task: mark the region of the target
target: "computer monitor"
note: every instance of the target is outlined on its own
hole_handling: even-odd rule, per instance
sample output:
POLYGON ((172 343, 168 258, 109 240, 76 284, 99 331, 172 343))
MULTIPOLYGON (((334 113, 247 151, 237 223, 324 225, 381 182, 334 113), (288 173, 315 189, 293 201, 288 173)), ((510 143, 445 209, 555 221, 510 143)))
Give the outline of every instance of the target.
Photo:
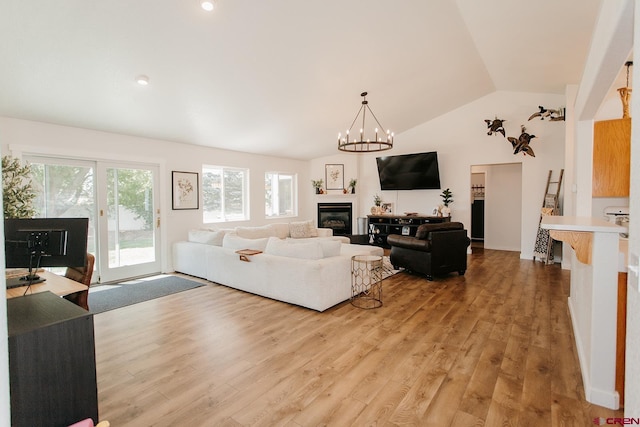
POLYGON ((87 249, 88 227, 88 218, 38 218, 36 219, 4 219, 5 245, 5 263, 7 268, 29 268, 29 274, 22 279, 32 284, 39 279, 31 271, 40 267, 81 267, 85 265, 87 249))

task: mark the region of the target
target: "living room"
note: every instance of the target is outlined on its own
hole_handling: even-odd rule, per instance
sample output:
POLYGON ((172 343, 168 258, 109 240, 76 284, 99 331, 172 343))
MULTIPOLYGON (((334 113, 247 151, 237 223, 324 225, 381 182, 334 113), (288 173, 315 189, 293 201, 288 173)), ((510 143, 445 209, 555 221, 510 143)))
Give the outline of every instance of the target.
MULTIPOLYGON (((26 104, 12 111, 5 100, 0 111, 0 142, 3 155, 35 155, 157 165, 159 170, 162 272, 172 272, 171 246, 184 238, 190 229, 213 226, 203 222, 202 210, 174 210, 171 203, 171 171, 202 172, 203 165, 218 165, 250 169, 248 221, 224 223, 225 227, 268 224, 275 221, 264 216, 264 173, 276 171, 297 175, 298 212, 286 220, 315 219, 317 201, 343 197, 341 190, 330 190, 326 195, 315 195, 310 181, 325 177, 325 164, 344 164, 344 180, 357 179, 355 217, 367 216, 377 193, 386 202, 392 203, 396 213, 411 212, 428 213, 441 203, 440 191, 428 190, 381 192, 375 162, 376 154, 338 154, 334 139, 339 131, 348 126, 360 103, 358 93, 368 89, 370 105, 385 126, 400 127, 392 154, 438 151, 442 187, 452 189, 455 201, 451 206, 453 220, 470 225, 470 169, 476 165, 517 164, 521 169, 521 197, 518 247, 492 247, 489 239, 486 248, 519 252, 520 259, 532 259, 541 201, 548 171, 564 169, 571 174, 565 185, 564 210, 581 215, 593 215, 591 196, 583 191, 591 168, 577 149, 580 132, 575 130, 581 120, 604 120, 619 116, 619 100, 615 89, 624 73, 623 65, 629 52, 612 56, 609 50, 592 44, 590 57, 601 55, 600 68, 615 67, 613 78, 598 87, 583 89, 588 93, 597 92, 598 107, 590 106, 591 96, 581 94, 584 86, 577 79, 553 93, 496 85, 479 67, 475 79, 458 73, 462 67, 447 68, 448 77, 432 84, 442 90, 429 97, 421 95, 423 86, 414 93, 406 86, 402 86, 403 97, 394 99, 394 93, 379 80, 357 76, 334 81, 331 93, 340 92, 340 98, 324 99, 321 88, 328 84, 322 78, 310 79, 317 86, 306 96, 299 85, 290 94, 278 93, 289 102, 280 114, 288 117, 300 102, 305 113, 296 120, 304 124, 307 114, 325 115, 332 133, 325 136, 323 126, 291 126, 296 132, 280 139, 299 141, 287 152, 265 147, 281 136, 266 123, 272 117, 261 85, 252 80, 250 88, 261 95, 255 106, 247 94, 224 115, 218 109, 215 124, 199 122, 192 127, 216 128, 233 114, 235 127, 214 139, 230 139, 235 147, 208 146, 201 134, 189 141, 168 132, 127 132, 134 118, 147 123, 147 129, 162 128, 160 120, 146 115, 143 106, 163 101, 143 91, 163 83, 150 74, 149 88, 128 88, 126 98, 132 107, 119 131, 108 130, 87 118, 77 117, 74 122, 40 111, 29 117, 26 104), (518 136, 522 124, 537 138, 531 143, 536 157, 514 155, 512 145, 500 134, 488 135, 484 120, 498 118, 506 120, 507 136, 518 136), (566 121, 527 120, 539 107, 567 107, 566 121), (330 146, 311 156, 304 155, 302 146, 330 146), (252 122, 261 124, 245 134, 243 127, 252 122), (574 117, 576 98, 580 104, 580 117, 574 117), (450 101, 444 94, 449 92, 457 102, 450 101), (236 140, 232 132, 242 132, 236 140), (321 106, 314 107, 314 96, 321 106)), ((628 395, 629 416, 638 416, 638 388, 628 395)), ((248 67, 268 58, 266 54, 250 60, 245 58, 237 59, 248 67)), ((580 35, 586 53, 591 35, 590 31, 580 35)), ((275 68, 291 79, 289 69, 275 63, 275 68)), ((636 296, 630 300, 630 313, 635 313, 638 302, 636 296)), ((501 59, 506 69, 512 60, 506 55, 501 59)), ((612 6, 613 11, 604 10, 603 15, 609 17, 619 10, 612 6)), ((592 2, 591 9, 598 9, 602 2, 592 2)), ((589 73, 581 69, 585 81, 589 79, 589 73)), ((631 351, 638 348, 638 342, 632 342, 631 351)), ((402 75, 407 80, 417 79, 412 75, 402 75)), ((631 373, 637 372, 638 367, 631 364, 631 373)), ((531 31, 546 31, 543 25, 531 31)), ((570 256, 565 247, 563 261, 570 256)), ((508 216, 514 213, 505 209, 502 213, 508 216)), ((185 105, 184 110, 201 108, 185 105)), ((614 24, 609 33, 617 32, 614 24)), ((14 92, 7 98, 18 98, 14 92)), ((489 229, 488 234, 501 232, 489 229)), ((621 33, 629 29, 622 25, 621 33)))

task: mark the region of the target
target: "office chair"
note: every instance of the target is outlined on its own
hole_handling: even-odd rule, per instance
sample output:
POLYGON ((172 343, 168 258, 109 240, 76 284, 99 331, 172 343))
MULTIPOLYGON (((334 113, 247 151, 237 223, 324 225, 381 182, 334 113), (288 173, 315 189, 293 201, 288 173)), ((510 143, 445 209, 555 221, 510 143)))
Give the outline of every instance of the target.
POLYGON ((87 289, 79 292, 64 296, 64 298, 89 311, 88 302, 88 293, 91 282, 92 275, 94 267, 95 259, 94 255, 87 253, 86 259, 84 267, 68 267, 65 273, 65 277, 83 284, 87 286, 87 289))

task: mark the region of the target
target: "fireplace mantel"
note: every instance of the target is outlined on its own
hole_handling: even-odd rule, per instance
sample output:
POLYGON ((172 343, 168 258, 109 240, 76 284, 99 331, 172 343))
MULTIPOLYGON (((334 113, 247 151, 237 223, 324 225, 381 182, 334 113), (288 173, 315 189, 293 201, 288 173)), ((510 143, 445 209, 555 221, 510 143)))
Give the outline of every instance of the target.
POLYGON ((314 202, 315 200, 314 207, 317 211, 318 204, 325 203, 351 203, 352 207, 352 216, 351 227, 352 233, 357 233, 357 218, 359 213, 357 199, 358 194, 353 194, 349 193, 345 194, 335 193, 326 193, 324 194, 319 194, 315 195, 314 202))

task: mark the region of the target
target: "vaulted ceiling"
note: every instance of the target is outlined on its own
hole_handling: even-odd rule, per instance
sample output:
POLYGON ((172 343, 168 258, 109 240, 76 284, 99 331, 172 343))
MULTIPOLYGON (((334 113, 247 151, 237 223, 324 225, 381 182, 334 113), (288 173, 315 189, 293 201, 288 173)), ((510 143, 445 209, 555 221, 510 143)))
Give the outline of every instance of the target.
POLYGON ((308 159, 336 153, 337 133, 350 125, 361 103, 360 93, 368 90, 370 106, 383 125, 400 133, 496 90, 564 94, 565 85, 579 83, 602 0, 323 0, 218 0, 214 12, 202 11, 198 0, 59 0, 0 0, 0 115, 200 145, 286 157, 308 159), (149 76, 150 85, 142 88, 134 80, 140 74, 149 76))

